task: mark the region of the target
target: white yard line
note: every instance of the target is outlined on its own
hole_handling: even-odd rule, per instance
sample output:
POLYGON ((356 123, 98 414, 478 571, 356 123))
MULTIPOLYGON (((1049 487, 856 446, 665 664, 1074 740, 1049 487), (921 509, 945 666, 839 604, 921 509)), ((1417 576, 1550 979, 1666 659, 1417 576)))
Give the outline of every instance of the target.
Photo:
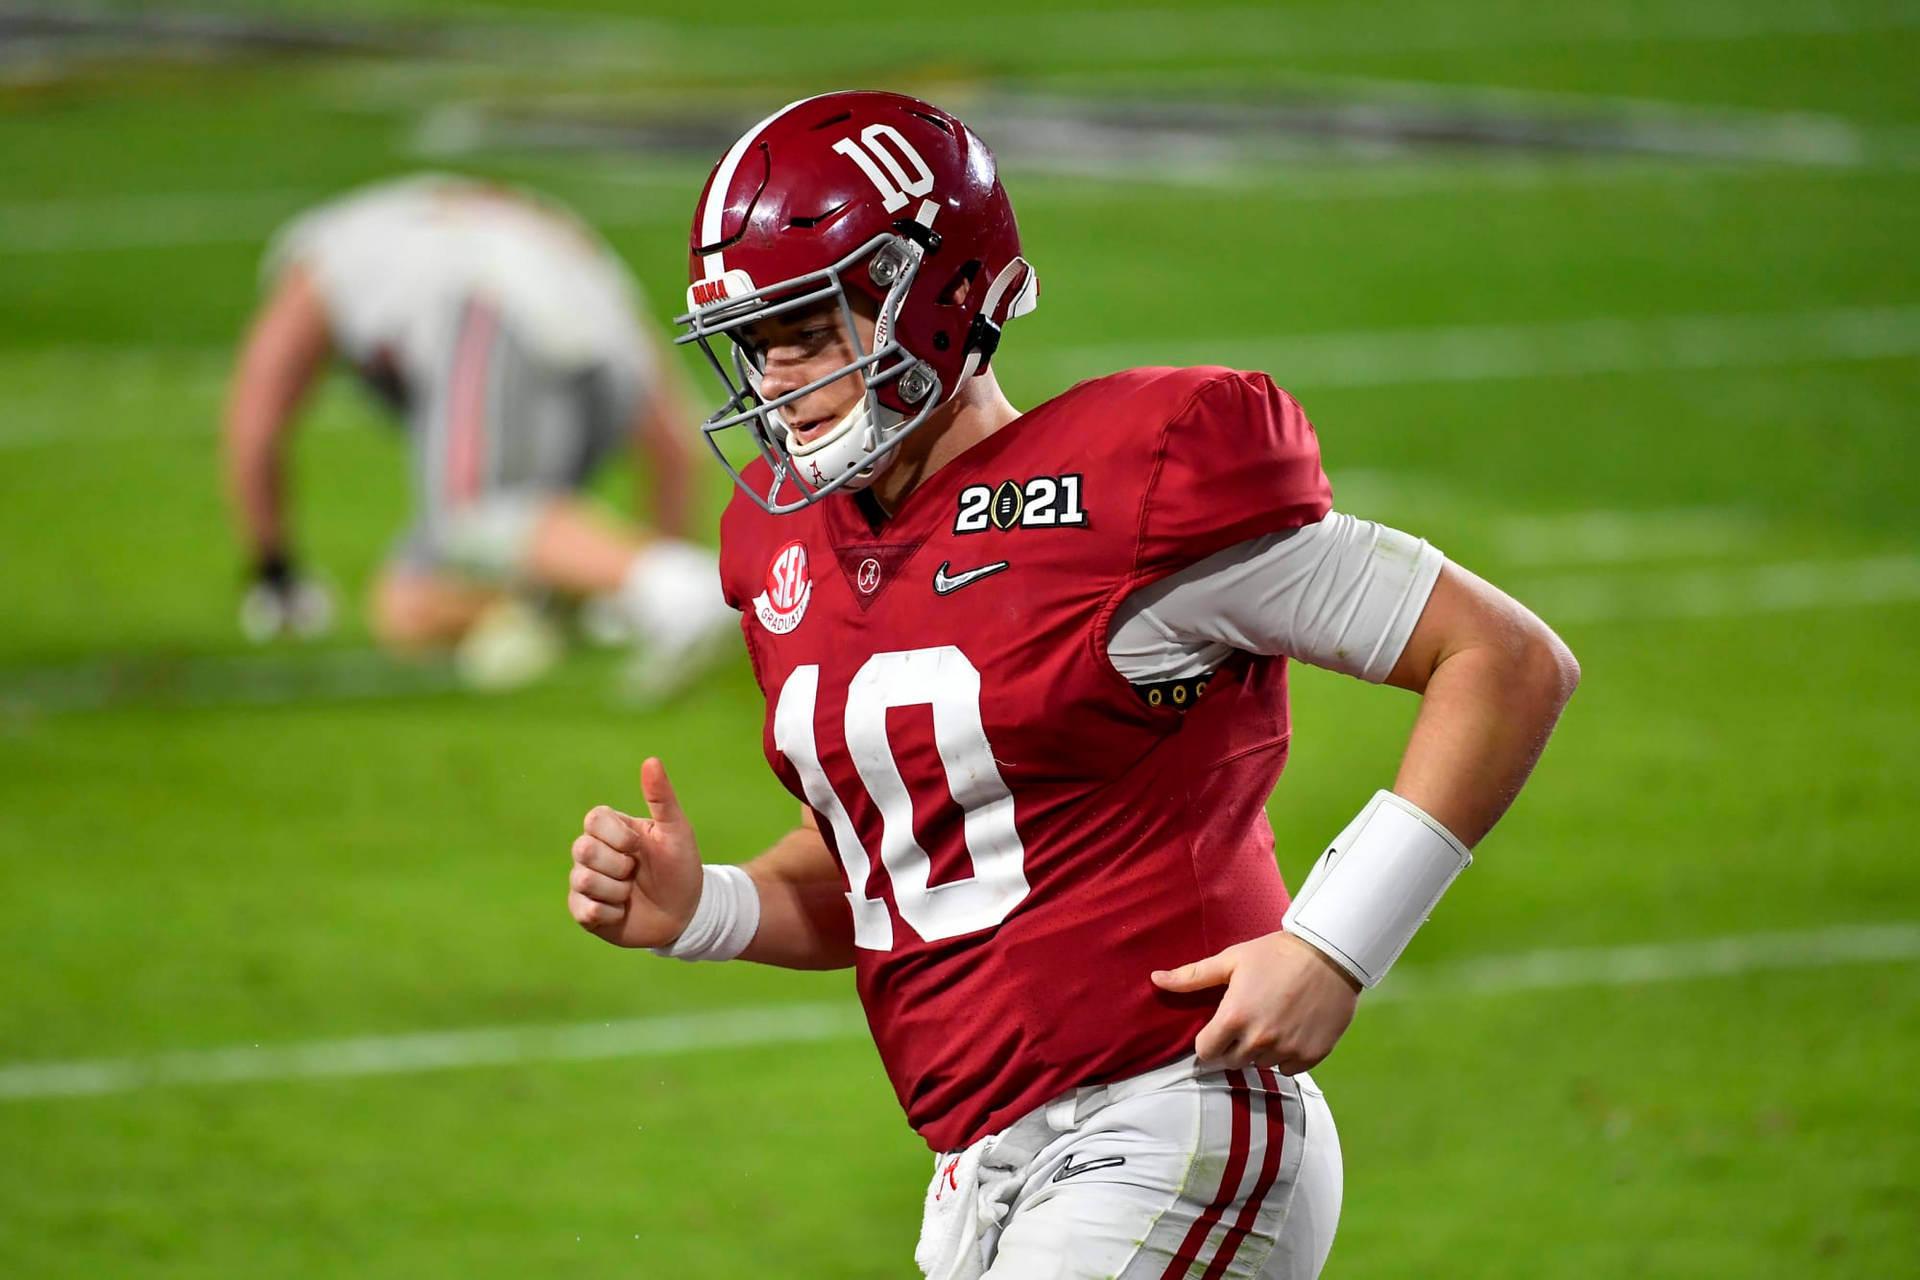
POLYGON ((1268 370, 1284 386, 1305 388, 1368 387, 1635 372, 1764 367, 1901 358, 1920 353, 1920 307, 1856 307, 1785 313, 1593 318, 1575 321, 1232 337, 1055 347, 1038 356, 1066 376, 1086 377, 1144 364, 1216 364, 1268 370))
POLYGON ((272 230, 291 215, 327 197, 327 192, 299 189, 155 193, 0 202, 0 253, 28 254, 155 248, 263 240, 272 230))
POLYGON ((1574 157, 1563 153, 1546 156, 1453 157, 1447 162, 1269 164, 1261 172, 1242 161, 1194 154, 1144 168, 1139 160, 1096 155, 1056 156, 1042 160, 1010 155, 1003 168, 1017 175, 1020 205, 1082 206, 1113 201, 1117 182, 1136 192, 1157 187, 1228 193, 1265 204, 1303 205, 1412 198, 1465 193, 1518 192, 1634 184, 1650 186, 1732 180, 1777 179, 1777 171, 1755 166, 1620 154, 1574 157))
MULTIPOLYGON (((1293 14, 1272 6, 1192 9, 1177 6, 1053 11, 1040 7, 1021 16, 1021 40, 1037 48, 1085 49, 1088 31, 1099 31, 1098 57, 1115 66, 1141 59, 1158 65, 1179 54, 1220 57, 1224 48, 1248 56, 1266 53, 1391 53, 1533 45, 1626 42, 1713 42, 1780 35, 1838 34, 1906 30, 1920 24, 1920 16, 1904 5, 1859 9, 1783 4, 1710 3, 1650 7, 1625 17, 1605 6, 1511 10, 1494 26, 1475 26, 1446 8, 1380 10, 1337 7, 1320 17, 1309 10, 1293 14)), ((924 24, 911 10, 891 15, 878 11, 855 21, 674 28, 678 45, 690 54, 722 49, 748 53, 784 49, 783 40, 817 41, 824 38, 859 48, 878 33, 924 24)))
MULTIPOLYGON (((217 433, 221 401, 236 354, 225 347, 170 347, 75 343, 0 351, 0 387, 6 388, 8 398, 0 404, 0 452, 69 446, 87 447, 140 439, 169 439, 210 445, 217 433)), ((346 387, 352 380, 344 370, 325 381, 301 422, 302 431, 329 431, 351 425, 344 416, 319 410, 336 385, 346 387)))
POLYGON ((1553 514, 1503 515, 1487 517, 1502 562, 1522 569, 1742 557, 1766 546, 1770 531, 1763 522, 1738 512, 1703 508, 1684 509, 1618 510, 1599 509, 1553 514))
MULTIPOLYGON (((1920 306, 1834 308, 1795 312, 1598 318, 1538 323, 1383 329, 1038 347, 1015 357, 1071 377, 1087 377, 1137 365, 1213 363, 1269 370, 1282 385, 1297 389, 1360 387, 1868 361, 1920 355, 1920 306)), ((150 435, 186 437, 211 434, 211 422, 182 420, 151 428, 95 411, 92 396, 139 393, 144 402, 160 397, 171 385, 205 397, 216 395, 231 353, 216 349, 172 350, 78 345, 0 354, 0 376, 19 369, 31 387, 84 383, 71 411, 56 420, 47 412, 0 407, 0 451, 150 435)), ((35 391, 29 403, 47 399, 48 391, 35 391)))
POLYGON ((1754 973, 1821 969, 1840 966, 1920 960, 1920 923, 1840 926, 1808 931, 1735 935, 1636 945, 1551 949, 1468 960, 1431 968, 1410 966, 1366 998, 1370 1001, 1459 997, 1561 989, 1646 985, 1665 982, 1692 981, 1754 973))
POLYGON ((1885 605, 1920 600, 1920 554, 1891 554, 1846 560, 1812 560, 1745 566, 1716 566, 1654 573, 1576 574, 1514 578, 1506 584, 1514 595, 1553 625, 1653 620, 1740 617, 1815 609, 1885 605))
MULTIPOLYGON (((1349 113, 1413 109, 1591 114, 1598 125, 1624 130, 1637 142, 1574 153, 1561 148, 1519 153, 1494 146, 1470 158, 1451 152, 1441 161, 1421 161, 1413 150, 1328 164, 1321 150, 1273 152, 1272 130, 1255 118, 1238 138, 1171 126, 1160 142, 1132 133, 1114 154, 1099 130, 1064 111, 1051 123, 1018 116, 982 118, 1013 134, 1002 148, 1005 168, 1021 175, 1035 202, 1109 201, 1112 191, 1082 179, 1245 191, 1253 198, 1297 204, 1471 191, 1706 179, 1775 180, 1774 165, 1911 168, 1920 161, 1916 132, 1864 125, 1843 117, 1469 86, 1294 76, 1287 83, 1346 94, 1349 113)), ((33 255, 264 243, 272 232, 296 214, 348 189, 274 188, 155 192, 0 201, 0 255, 33 255)), ((679 227, 686 189, 699 187, 699 169, 668 155, 609 162, 622 151, 616 146, 539 157, 584 215, 602 228, 679 227)), ((484 109, 463 101, 425 108, 415 129, 417 154, 438 162, 495 149, 484 109)), ((1195 90, 1218 77, 1200 72, 1195 90)))
MULTIPOLYGON (((269 235, 295 215, 352 188, 331 190, 278 189, 259 191, 212 190, 0 202, 0 254, 28 255, 249 243, 264 249, 269 235)), ((646 200, 637 200, 624 189, 656 170, 640 167, 637 174, 598 174, 591 180, 619 189, 603 197, 575 202, 601 227, 651 226, 663 230, 669 225, 659 188, 678 192, 661 180, 646 200)), ((677 228, 684 211, 675 204, 670 225, 677 228)), ((668 170, 672 178, 687 181, 677 172, 668 170)), ((604 169, 604 158, 593 162, 604 169)))
MULTIPOLYGON (((278 653, 190 657, 164 661, 141 657, 92 659, 59 666, 0 668, 0 717, 73 714, 138 704, 196 709, 341 703, 442 695, 459 689, 449 668, 401 663, 371 649, 334 649, 303 656, 278 653)), ((1553 626, 1566 626, 1744 617, 1787 612, 1909 604, 1920 600, 1920 554, 1890 553, 1876 556, 1678 569, 1517 575, 1506 585, 1553 626)))
POLYGON ((460 687, 449 664, 404 662, 371 648, 332 649, 296 656, 283 650, 164 659, 147 656, 93 659, 55 666, 0 669, 0 715, 61 714, 140 704, 193 708, 260 707, 387 700, 438 695, 460 687))
MULTIPOLYGON (((1735 165, 1794 166, 1839 170, 1910 170, 1920 165, 1920 141, 1910 129, 1868 126, 1835 115, 1685 105, 1666 101, 1295 74, 1240 101, 1219 99, 1216 89, 1192 89, 1205 105, 1171 99, 1161 104, 1040 93, 1003 95, 979 112, 982 133, 1009 141, 1002 151, 1009 170, 1102 178, 1139 185, 1169 184, 1257 193, 1278 183, 1279 198, 1319 200, 1339 193, 1342 177, 1375 169, 1451 169, 1459 190, 1496 187, 1480 171, 1511 166, 1515 157, 1579 172, 1602 158, 1638 157, 1637 171, 1659 156, 1678 172, 1705 177, 1735 165)), ((1389 194, 1349 186, 1344 195, 1389 194)))
POLYGON ((1600 566, 1690 561, 1750 561, 1786 544, 1776 526, 1754 514, 1733 509, 1701 507, 1502 512, 1483 495, 1428 475, 1363 468, 1335 468, 1331 473, 1336 507, 1420 529, 1441 524, 1468 526, 1486 533, 1497 550, 1496 565, 1522 570, 1582 570, 1600 566))
MULTIPOLYGON (((867 1027, 858 1006, 840 1003, 803 1003, 546 1027, 489 1028, 312 1042, 285 1046, 244 1046, 142 1057, 0 1064, 0 1102, 123 1094, 151 1088, 394 1075, 438 1070, 672 1055, 857 1038, 867 1027)), ((1408 966, 1368 997, 1369 1005, 1410 999, 1471 998, 1518 992, 1641 985, 1920 959, 1920 923, 1839 927, 1809 932, 1741 935, 1653 944, 1544 950, 1429 967, 1408 966)))
POLYGON ((857 1005, 813 1003, 545 1027, 490 1028, 325 1041, 278 1047, 245 1046, 135 1058, 53 1063, 22 1063, 0 1067, 0 1101, 123 1093, 164 1085, 195 1085, 399 1074, 445 1069, 633 1057, 848 1038, 863 1032, 866 1023, 857 1005))

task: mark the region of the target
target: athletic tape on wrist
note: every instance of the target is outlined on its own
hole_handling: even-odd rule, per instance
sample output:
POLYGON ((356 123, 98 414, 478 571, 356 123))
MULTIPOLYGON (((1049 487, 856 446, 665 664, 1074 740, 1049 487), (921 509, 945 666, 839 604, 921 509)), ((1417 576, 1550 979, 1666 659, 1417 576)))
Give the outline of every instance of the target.
POLYGON ((694 913, 680 936, 669 946, 651 948, 656 955, 690 961, 724 961, 736 958, 751 943, 760 922, 761 906, 757 888, 744 870, 734 865, 710 864, 703 867, 702 892, 694 913))
POLYGON ((1380 790, 1321 856, 1283 917, 1283 927, 1313 945, 1367 987, 1377 986, 1456 876, 1472 862, 1471 853, 1451 832, 1415 805, 1389 791, 1380 790))

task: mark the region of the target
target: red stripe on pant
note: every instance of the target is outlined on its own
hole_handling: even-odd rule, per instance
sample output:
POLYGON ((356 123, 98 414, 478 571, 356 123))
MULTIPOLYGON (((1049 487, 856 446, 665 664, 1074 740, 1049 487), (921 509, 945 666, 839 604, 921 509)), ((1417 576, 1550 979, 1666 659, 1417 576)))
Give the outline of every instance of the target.
POLYGON ((1220 1280, 1230 1265, 1241 1243, 1254 1225, 1260 1211, 1277 1178, 1283 1153, 1285 1130, 1283 1104, 1276 1072, 1271 1068, 1259 1068, 1259 1075, 1264 1086, 1264 1106, 1266 1117, 1266 1145, 1260 1172, 1233 1225, 1223 1237, 1219 1252, 1202 1276, 1202 1280, 1220 1280))
POLYGON ((448 425, 446 497, 455 503, 478 497, 481 485, 488 359, 493 343, 496 319, 493 309, 484 303, 469 302, 457 348, 448 405, 448 425))
POLYGON ((1208 1237, 1220 1221, 1225 1209, 1235 1198, 1249 1156, 1251 1123, 1248 1085, 1243 1071, 1227 1072, 1232 1112, 1228 1158, 1220 1186, 1214 1198, 1192 1225, 1162 1276, 1162 1280, 1181 1280, 1199 1260, 1208 1237))

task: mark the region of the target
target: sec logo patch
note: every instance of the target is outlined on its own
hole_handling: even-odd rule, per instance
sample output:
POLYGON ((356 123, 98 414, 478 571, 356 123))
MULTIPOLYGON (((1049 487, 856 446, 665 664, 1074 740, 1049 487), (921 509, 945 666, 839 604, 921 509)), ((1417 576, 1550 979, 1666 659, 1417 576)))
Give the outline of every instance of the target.
POLYGON ((795 540, 776 551, 767 571, 765 591, 753 599, 755 611, 763 625, 774 634, 787 634, 799 625, 810 601, 812 586, 805 543, 795 540))

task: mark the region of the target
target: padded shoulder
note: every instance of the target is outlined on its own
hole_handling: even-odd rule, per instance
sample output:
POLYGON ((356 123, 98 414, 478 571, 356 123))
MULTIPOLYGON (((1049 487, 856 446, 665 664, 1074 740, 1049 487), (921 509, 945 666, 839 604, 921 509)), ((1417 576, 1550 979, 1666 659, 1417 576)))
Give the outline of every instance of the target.
POLYGON ((1162 576, 1245 540, 1322 520, 1331 508, 1331 487, 1322 467, 1317 437, 1301 406, 1264 374, 1216 368, 1181 370, 1186 396, 1167 418, 1159 434, 1141 525, 1136 570, 1144 578, 1162 576))

